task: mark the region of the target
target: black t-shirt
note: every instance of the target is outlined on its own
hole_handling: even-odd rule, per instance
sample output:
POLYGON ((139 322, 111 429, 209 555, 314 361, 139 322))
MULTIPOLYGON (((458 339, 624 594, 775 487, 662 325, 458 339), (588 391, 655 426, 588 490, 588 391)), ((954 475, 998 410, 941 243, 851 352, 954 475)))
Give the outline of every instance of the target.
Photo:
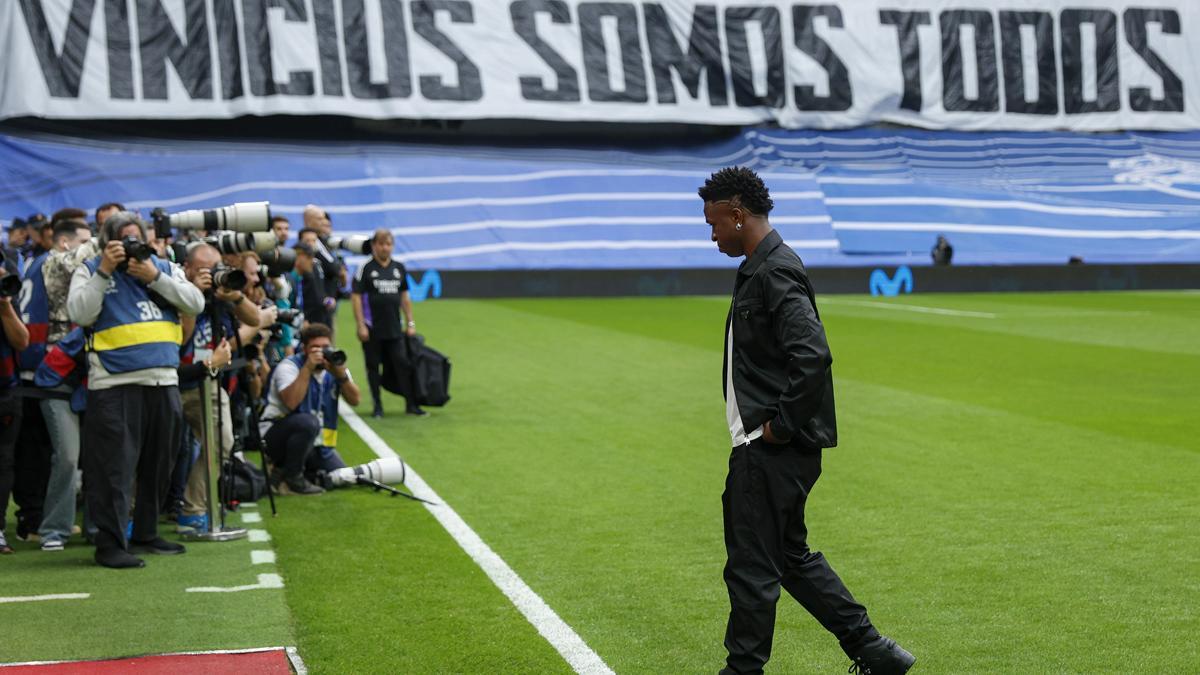
POLYGON ((353 292, 364 295, 363 309, 372 339, 391 339, 399 337, 404 334, 404 325, 401 319, 401 294, 408 290, 406 269, 403 264, 391 259, 385 267, 372 257, 360 267, 353 282, 353 292))

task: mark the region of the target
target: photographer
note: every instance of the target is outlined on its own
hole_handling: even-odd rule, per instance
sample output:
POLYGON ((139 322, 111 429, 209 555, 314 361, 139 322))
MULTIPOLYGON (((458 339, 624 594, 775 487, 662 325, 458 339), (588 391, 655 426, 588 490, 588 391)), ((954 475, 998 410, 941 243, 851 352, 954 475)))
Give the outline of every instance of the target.
MULTIPOLYGON (((301 241, 293 247, 296 254, 295 266, 292 273, 294 276, 293 291, 295 299, 293 306, 303 311, 305 319, 308 323, 328 325, 332 318, 324 301, 324 284, 320 266, 316 263, 313 245, 305 242, 305 233, 301 232, 301 241)), ((315 241, 315 233, 311 236, 315 241)))
POLYGON ((143 567, 143 561, 131 554, 130 550, 166 554, 184 553, 184 547, 157 536, 158 509, 166 490, 182 412, 178 388, 179 349, 182 341, 180 314, 196 316, 204 309, 204 293, 188 282, 182 268, 153 256, 146 242, 146 225, 135 213, 119 212, 105 220, 99 235, 103 253, 74 271, 67 307, 71 320, 89 330, 87 414, 83 426, 83 465, 87 506, 97 527, 95 560, 101 565, 116 568, 143 567), (131 488, 135 478, 137 495, 131 541, 126 538, 131 488))
MULTIPOLYGON (((232 361, 233 353, 230 341, 239 329, 238 323, 254 327, 258 326, 259 310, 238 287, 245 287, 245 276, 219 264, 222 257, 216 248, 206 243, 196 243, 188 248, 184 270, 187 280, 205 294, 205 310, 193 319, 186 316, 182 322, 185 339, 180 350, 179 385, 184 419, 196 438, 201 438, 204 421, 202 416, 201 385, 206 377, 212 376, 232 361)), ((198 462, 191 465, 178 524, 180 530, 208 531, 207 507, 208 495, 205 468, 198 462)), ((234 443, 232 418, 226 378, 217 389, 211 402, 212 410, 219 411, 217 426, 221 453, 225 455, 231 452, 234 443)))
MULTIPOLYGON (((48 398, 38 401, 51 442, 51 461, 41 524, 38 531, 43 551, 62 551, 73 530, 76 501, 76 474, 80 452, 80 418, 68 399, 48 398)), ((40 273, 28 279, 34 284, 42 284, 42 292, 33 292, 26 310, 31 315, 46 315, 48 327, 43 346, 29 352, 39 363, 47 351, 66 336, 72 327, 67 307, 70 285, 74 272, 83 262, 75 254, 80 245, 80 233, 87 231, 86 214, 83 210, 67 208, 54 213, 50 252, 40 266, 40 273), (45 302, 45 310, 32 308, 34 302, 45 302)), ((37 363, 21 364, 35 370, 37 363)), ((70 392, 70 387, 61 387, 61 391, 70 392)))
MULTIPOLYGON (((14 477, 14 456, 15 444, 22 417, 22 399, 14 392, 18 383, 16 353, 27 346, 29 337, 27 327, 21 322, 9 294, 0 294, 0 554, 9 554, 13 552, 5 537, 6 514, 14 477)), ((0 281, 9 275, 9 271, 0 264, 0 281)))
POLYGON ((271 473, 272 484, 283 494, 318 494, 324 491, 304 478, 305 466, 315 445, 330 447, 336 446, 337 402, 339 393, 352 405, 358 405, 360 394, 344 363, 344 356, 333 351, 331 345, 331 331, 324 324, 311 324, 301 331, 301 352, 280 362, 271 376, 267 405, 260 423, 260 429, 267 453, 275 467, 271 473))

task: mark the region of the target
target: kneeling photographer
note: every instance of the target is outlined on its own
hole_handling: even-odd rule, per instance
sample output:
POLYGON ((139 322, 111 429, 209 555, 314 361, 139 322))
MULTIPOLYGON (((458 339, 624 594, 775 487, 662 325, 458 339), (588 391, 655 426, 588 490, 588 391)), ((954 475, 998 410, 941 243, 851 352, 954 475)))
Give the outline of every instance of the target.
MULTIPOLYGON (((187 250, 184 268, 187 279, 205 294, 205 310, 193 320, 185 317, 183 324, 185 339, 180 351, 179 383, 184 418, 196 438, 200 438, 203 426, 201 384, 206 377, 215 377, 217 372, 231 362, 238 332, 242 326, 256 327, 260 319, 259 308, 243 294, 248 279, 242 271, 222 265, 220 252, 209 243, 193 243, 187 250)), ((188 471, 182 508, 178 521, 179 529, 200 532, 208 531, 207 508, 208 494, 205 466, 196 461, 188 471)), ((221 381, 211 402, 212 410, 217 411, 217 424, 220 453, 225 456, 232 452, 234 441, 230 399, 228 390, 229 378, 227 374, 221 381)))
POLYGON ((268 402, 260 423, 260 429, 267 454, 275 468, 271 471, 271 480, 281 494, 318 494, 324 491, 306 479, 303 472, 315 447, 336 447, 337 403, 339 393, 352 405, 359 404, 360 392, 345 366, 345 354, 332 348, 330 328, 322 324, 309 324, 300 334, 301 348, 299 353, 283 360, 274 368, 269 387, 268 402))
POLYGON ((181 412, 178 384, 179 349, 182 342, 181 315, 197 315, 204 309, 204 293, 188 282, 182 268, 155 256, 146 242, 146 224, 133 212, 120 212, 106 219, 100 233, 102 254, 76 269, 71 280, 68 302, 69 319, 86 329, 88 346, 88 413, 84 418, 82 459, 87 507, 97 528, 95 561, 106 567, 141 567, 145 564, 130 550, 172 555, 185 552, 183 546, 158 537, 158 510, 168 485, 181 412), (135 478, 137 498, 133 516, 132 539, 126 540, 126 527, 135 478))

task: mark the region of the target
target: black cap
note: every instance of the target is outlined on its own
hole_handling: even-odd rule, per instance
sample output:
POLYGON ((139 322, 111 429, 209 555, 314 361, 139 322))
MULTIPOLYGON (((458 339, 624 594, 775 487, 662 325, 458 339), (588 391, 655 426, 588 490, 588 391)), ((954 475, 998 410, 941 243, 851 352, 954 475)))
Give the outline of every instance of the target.
POLYGON ((11 231, 15 229, 22 228, 26 227, 26 222, 23 218, 17 217, 12 220, 4 229, 7 231, 11 231))
POLYGON ((295 251, 304 253, 311 257, 315 257, 315 251, 311 245, 305 243, 299 242, 292 247, 295 251))

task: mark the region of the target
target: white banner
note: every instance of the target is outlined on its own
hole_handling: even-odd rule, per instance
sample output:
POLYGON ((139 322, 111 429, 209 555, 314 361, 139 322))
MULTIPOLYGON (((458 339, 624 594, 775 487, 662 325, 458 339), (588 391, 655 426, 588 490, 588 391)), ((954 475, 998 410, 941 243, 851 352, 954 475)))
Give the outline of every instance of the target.
POLYGON ((839 128, 886 122, 942 129, 1178 130, 1200 128, 1200 3, 1195 0, 997 0, 986 3, 944 0, 843 0, 823 3, 668 0, 653 2, 586 2, 567 0, 3 0, 0 11, 0 117, 29 116, 56 118, 227 118, 250 114, 335 114, 368 118, 447 119, 509 118, 744 125, 771 121, 788 128, 839 128))

